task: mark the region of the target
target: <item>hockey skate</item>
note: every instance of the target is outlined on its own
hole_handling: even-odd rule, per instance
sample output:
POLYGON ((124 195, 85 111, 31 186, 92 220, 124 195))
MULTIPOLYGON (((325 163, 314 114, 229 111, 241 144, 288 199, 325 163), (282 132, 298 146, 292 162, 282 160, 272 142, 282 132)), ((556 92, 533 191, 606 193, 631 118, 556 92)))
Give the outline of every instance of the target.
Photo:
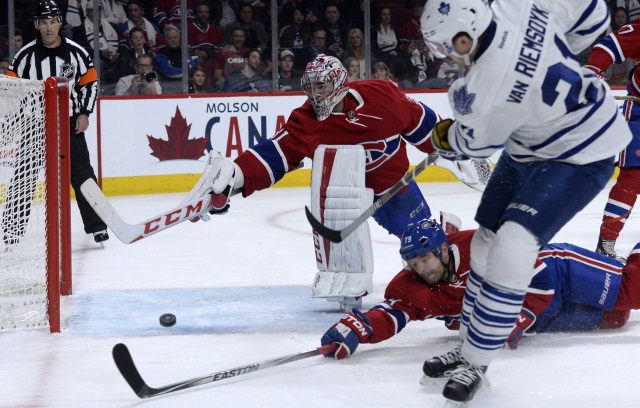
POLYGON ((430 378, 442 378, 446 372, 453 370, 462 364, 461 359, 461 352, 462 342, 460 342, 454 349, 439 356, 432 357, 424 362, 423 369, 424 376, 421 382, 426 381, 430 378))
POLYGON ((458 367, 444 374, 450 377, 443 390, 443 396, 449 400, 457 402, 466 402, 471 400, 479 388, 482 382, 489 385, 485 375, 488 366, 475 366, 468 363, 461 357, 458 367))
POLYGON ((596 253, 602 254, 611 258, 616 258, 615 246, 616 240, 609 240, 605 239, 600 236, 597 244, 596 253))

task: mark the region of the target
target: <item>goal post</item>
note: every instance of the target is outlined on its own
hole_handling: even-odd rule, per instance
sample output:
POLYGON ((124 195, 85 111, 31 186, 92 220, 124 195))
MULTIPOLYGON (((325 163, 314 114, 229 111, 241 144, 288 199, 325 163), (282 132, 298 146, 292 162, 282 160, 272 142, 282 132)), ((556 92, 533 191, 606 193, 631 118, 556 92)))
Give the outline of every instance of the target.
POLYGON ((29 80, 0 76, 0 306, 0 332, 48 327, 52 333, 61 331, 60 296, 72 294, 70 222, 69 83, 64 78, 50 78, 45 81, 29 80))

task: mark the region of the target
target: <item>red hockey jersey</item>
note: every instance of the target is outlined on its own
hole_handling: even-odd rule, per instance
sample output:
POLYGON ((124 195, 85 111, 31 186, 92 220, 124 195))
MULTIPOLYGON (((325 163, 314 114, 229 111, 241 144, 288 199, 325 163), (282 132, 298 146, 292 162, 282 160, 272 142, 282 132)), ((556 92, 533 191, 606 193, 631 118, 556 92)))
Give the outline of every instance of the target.
MULTIPOLYGON (((365 313, 371 324, 372 334, 364 343, 377 343, 388 339, 402 330, 409 321, 436 318, 444 321, 446 326, 454 331, 458 329, 466 283, 470 269, 470 244, 475 230, 467 230, 449 234, 447 236, 455 262, 455 271, 447 281, 438 283, 434 285, 428 285, 413 271, 404 269, 395 276, 386 288, 384 301, 365 313)), ((535 315, 540 314, 553 298, 553 293, 530 293, 526 295, 523 308, 527 308, 535 315)), ((535 268, 539 269, 542 262, 538 259, 535 268)))
MULTIPOLYGON (((631 58, 638 62, 640 61, 640 18, 636 18, 631 24, 622 27, 606 36, 596 44, 590 54, 586 67, 595 71, 598 75, 602 76, 607 69, 613 64, 621 64, 625 59, 631 58)), ((635 69, 634 74, 629 83, 628 88, 629 94, 635 96, 640 96, 640 69, 635 69)))
POLYGON ((363 145, 366 156, 366 186, 373 189, 375 194, 384 193, 405 175, 410 165, 406 150, 406 142, 410 143, 426 153, 431 153, 434 149, 428 137, 439 116, 425 105, 408 97, 390 81, 364 80, 349 84, 349 93, 345 96, 343 113, 332 113, 325 121, 318 121, 309 102, 294 110, 285 124, 271 139, 262 141, 252 148, 242 153, 235 161, 243 171, 244 177, 243 195, 247 196, 258 190, 268 188, 297 166, 305 158, 312 158, 318 145, 363 145))

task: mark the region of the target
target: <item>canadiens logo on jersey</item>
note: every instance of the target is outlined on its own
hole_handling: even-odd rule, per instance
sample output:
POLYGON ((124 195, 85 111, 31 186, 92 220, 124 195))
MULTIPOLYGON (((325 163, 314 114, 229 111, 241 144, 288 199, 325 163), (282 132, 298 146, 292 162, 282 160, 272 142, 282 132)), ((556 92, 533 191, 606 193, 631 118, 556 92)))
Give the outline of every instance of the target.
POLYGON ((369 142, 361 143, 365 150, 366 163, 365 170, 370 171, 378 167, 396 153, 399 149, 401 140, 399 136, 395 136, 381 141, 369 142))
POLYGON ((64 63, 60 65, 59 70, 59 75, 70 80, 74 78, 75 76, 75 66, 71 64, 67 63, 64 63))
POLYGON ((459 114, 464 115, 471 114, 472 112, 471 106, 475 100, 476 94, 472 93, 468 93, 466 85, 459 89, 454 91, 453 95, 454 103, 454 108, 459 114))

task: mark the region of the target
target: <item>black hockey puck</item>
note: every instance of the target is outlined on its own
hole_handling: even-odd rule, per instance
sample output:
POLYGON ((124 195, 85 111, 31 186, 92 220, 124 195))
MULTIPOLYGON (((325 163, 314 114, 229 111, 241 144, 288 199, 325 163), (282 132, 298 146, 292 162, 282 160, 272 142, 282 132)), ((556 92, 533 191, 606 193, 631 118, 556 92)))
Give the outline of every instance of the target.
POLYGON ((160 324, 164 327, 170 327, 175 325, 177 320, 175 315, 169 313, 161 315, 159 320, 160 324))

